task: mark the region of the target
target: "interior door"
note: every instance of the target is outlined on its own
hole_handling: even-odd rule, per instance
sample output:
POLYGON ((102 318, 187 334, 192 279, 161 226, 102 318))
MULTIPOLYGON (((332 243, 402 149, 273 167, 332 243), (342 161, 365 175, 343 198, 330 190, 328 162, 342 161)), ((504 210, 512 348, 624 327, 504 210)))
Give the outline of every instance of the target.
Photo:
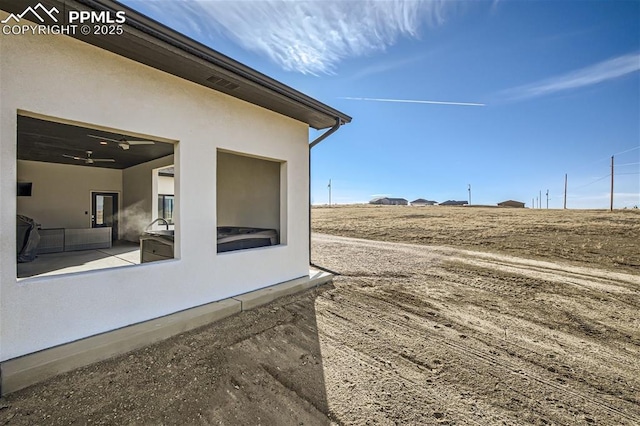
POLYGON ((92 192, 92 205, 91 228, 107 227, 112 227, 112 240, 115 241, 118 239, 118 194, 114 193, 92 192))

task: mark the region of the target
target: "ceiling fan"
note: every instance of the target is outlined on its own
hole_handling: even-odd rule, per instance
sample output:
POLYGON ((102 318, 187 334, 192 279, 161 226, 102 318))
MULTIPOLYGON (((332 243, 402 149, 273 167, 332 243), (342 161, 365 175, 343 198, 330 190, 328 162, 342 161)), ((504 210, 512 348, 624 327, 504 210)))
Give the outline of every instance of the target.
POLYGON ((121 149, 125 150, 129 150, 131 146, 138 145, 150 145, 155 143, 154 141, 146 140, 127 140, 124 136, 119 140, 93 135, 87 135, 90 137, 97 139, 99 139, 101 144, 105 145, 109 142, 116 143, 121 149))
POLYGON ((92 158, 91 155, 92 155, 92 151, 86 151, 87 156, 86 157, 82 157, 63 154, 63 157, 70 158, 75 160, 79 160, 83 161, 88 165, 93 164, 97 162, 116 162, 114 161, 116 160, 112 159, 92 158))

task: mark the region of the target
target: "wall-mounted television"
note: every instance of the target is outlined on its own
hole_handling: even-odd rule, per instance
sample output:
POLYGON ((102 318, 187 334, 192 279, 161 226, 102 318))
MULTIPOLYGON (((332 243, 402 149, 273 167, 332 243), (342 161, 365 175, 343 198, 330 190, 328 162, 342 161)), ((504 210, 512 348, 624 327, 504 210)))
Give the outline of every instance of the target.
POLYGON ((31 196, 32 194, 32 182, 17 182, 17 196, 31 196))

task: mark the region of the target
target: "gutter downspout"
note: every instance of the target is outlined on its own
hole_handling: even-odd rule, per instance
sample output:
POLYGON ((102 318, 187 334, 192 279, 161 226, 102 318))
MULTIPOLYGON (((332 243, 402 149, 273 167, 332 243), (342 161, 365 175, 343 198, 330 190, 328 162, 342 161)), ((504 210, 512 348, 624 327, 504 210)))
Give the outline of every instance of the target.
POLYGON ((335 125, 327 131, 318 137, 309 144, 308 167, 308 198, 308 241, 309 259, 309 263, 312 264, 311 257, 311 190, 311 149, 317 145, 340 128, 343 123, 342 119, 337 116, 335 125))

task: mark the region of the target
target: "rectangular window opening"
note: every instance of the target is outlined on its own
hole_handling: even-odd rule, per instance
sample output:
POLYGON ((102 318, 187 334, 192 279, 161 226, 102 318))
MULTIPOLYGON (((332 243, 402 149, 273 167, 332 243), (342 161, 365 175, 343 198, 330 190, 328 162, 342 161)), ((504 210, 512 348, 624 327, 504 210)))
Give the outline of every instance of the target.
POLYGON ((18 187, 16 202, 16 266, 18 279, 82 272, 124 266, 132 266, 151 261, 174 258, 174 227, 179 207, 173 188, 175 143, 132 134, 122 130, 109 130, 99 125, 72 123, 67 120, 21 112, 17 117, 17 154, 16 163, 18 187), (151 233, 153 238, 152 256, 145 258, 143 239, 151 233), (160 230, 155 226, 148 227, 158 217, 168 222, 160 230), (163 200, 155 207, 161 196, 163 200))
POLYGON ((217 252, 221 253, 234 251, 275 246, 286 243, 286 216, 282 214, 286 211, 286 195, 282 189, 286 184, 286 162, 261 158, 244 154, 217 150, 217 210, 216 214, 217 232, 217 252))

